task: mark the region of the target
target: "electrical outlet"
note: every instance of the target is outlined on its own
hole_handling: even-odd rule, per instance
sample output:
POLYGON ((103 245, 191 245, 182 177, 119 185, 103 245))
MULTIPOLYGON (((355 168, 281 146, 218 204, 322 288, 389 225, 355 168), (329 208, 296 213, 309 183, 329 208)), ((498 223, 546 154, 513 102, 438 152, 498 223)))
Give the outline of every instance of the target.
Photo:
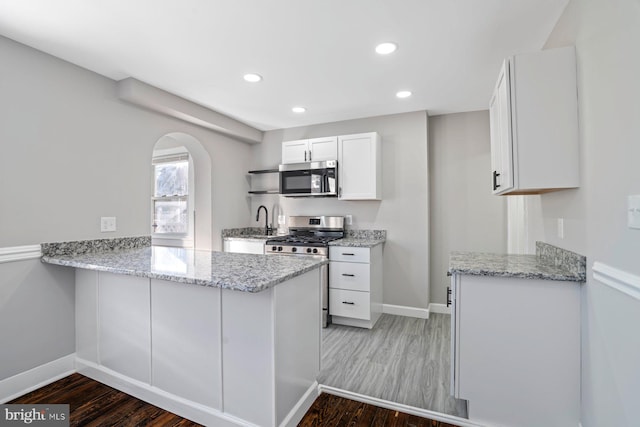
POLYGON ((348 225, 352 225, 353 221, 353 216, 349 214, 350 215, 345 215, 345 224, 348 225))
POLYGON ((558 238, 563 239, 564 239, 564 219, 562 218, 558 218, 557 221, 557 234, 558 238))
POLYGON ((634 229, 640 229, 640 195, 635 195, 631 196, 628 196, 628 227, 634 229))
POLYGON ((100 228, 101 232, 115 232, 116 230, 116 217, 101 217, 100 228))

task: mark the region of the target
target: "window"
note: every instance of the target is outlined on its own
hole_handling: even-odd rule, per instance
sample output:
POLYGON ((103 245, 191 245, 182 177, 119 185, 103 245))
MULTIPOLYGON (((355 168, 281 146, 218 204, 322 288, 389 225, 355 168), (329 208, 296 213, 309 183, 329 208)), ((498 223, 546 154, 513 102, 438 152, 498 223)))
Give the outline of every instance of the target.
POLYGON ((181 154, 157 157, 153 158, 154 177, 153 212, 153 234, 158 235, 187 235, 189 231, 189 158, 188 154, 181 154))

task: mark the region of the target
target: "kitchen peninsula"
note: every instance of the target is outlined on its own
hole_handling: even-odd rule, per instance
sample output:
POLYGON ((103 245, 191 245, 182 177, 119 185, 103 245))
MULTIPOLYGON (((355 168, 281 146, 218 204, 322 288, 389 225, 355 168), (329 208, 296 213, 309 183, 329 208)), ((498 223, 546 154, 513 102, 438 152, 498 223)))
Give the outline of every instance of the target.
POLYGON ((76 268, 76 370, 85 375, 202 424, 231 426, 244 425, 277 426, 295 425, 317 395, 316 379, 320 365, 320 266, 327 262, 319 259, 215 252, 152 246, 148 237, 42 244, 42 262, 76 268))

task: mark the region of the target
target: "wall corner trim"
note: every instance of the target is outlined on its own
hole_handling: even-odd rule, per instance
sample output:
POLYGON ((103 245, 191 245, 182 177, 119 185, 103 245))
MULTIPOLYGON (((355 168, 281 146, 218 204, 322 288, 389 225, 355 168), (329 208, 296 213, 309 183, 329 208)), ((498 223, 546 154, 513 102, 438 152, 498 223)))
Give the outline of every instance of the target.
POLYGON ((0 381, 0 404, 9 401, 67 376, 75 372, 75 363, 76 355, 73 353, 62 357, 0 381))
POLYGON ((420 308, 416 307, 402 306, 387 304, 383 304, 383 313, 397 315, 402 316, 419 318, 424 319, 428 319, 429 315, 429 309, 420 308))
POLYGON ((593 278, 599 282, 619 291, 640 301, 640 276, 620 270, 600 262, 594 262, 592 269, 593 271, 593 278))
POLYGON ((28 245, 26 246, 20 246, 0 248, 0 263, 3 263, 16 261, 34 259, 42 257, 41 250, 41 245, 28 245))

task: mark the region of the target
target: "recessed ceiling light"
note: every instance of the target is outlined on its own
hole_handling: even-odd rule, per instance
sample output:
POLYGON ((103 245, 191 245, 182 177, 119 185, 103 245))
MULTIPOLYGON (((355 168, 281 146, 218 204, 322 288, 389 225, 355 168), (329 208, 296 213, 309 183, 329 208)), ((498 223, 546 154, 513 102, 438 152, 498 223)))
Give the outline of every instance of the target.
POLYGON ((394 43, 390 42, 386 42, 384 43, 378 44, 375 49, 375 50, 378 54, 385 55, 392 53, 397 49, 397 45, 394 43))
POLYGON ((411 96, 412 94, 412 92, 410 91, 400 91, 396 93, 396 96, 399 98, 406 98, 411 96))
POLYGON ((292 108, 292 112, 297 113, 302 113, 306 112, 306 108, 305 107, 297 106, 292 108))
POLYGON ((262 76, 253 73, 249 73, 244 75, 244 80, 248 82, 252 82, 253 83, 258 82, 262 80, 262 76))

